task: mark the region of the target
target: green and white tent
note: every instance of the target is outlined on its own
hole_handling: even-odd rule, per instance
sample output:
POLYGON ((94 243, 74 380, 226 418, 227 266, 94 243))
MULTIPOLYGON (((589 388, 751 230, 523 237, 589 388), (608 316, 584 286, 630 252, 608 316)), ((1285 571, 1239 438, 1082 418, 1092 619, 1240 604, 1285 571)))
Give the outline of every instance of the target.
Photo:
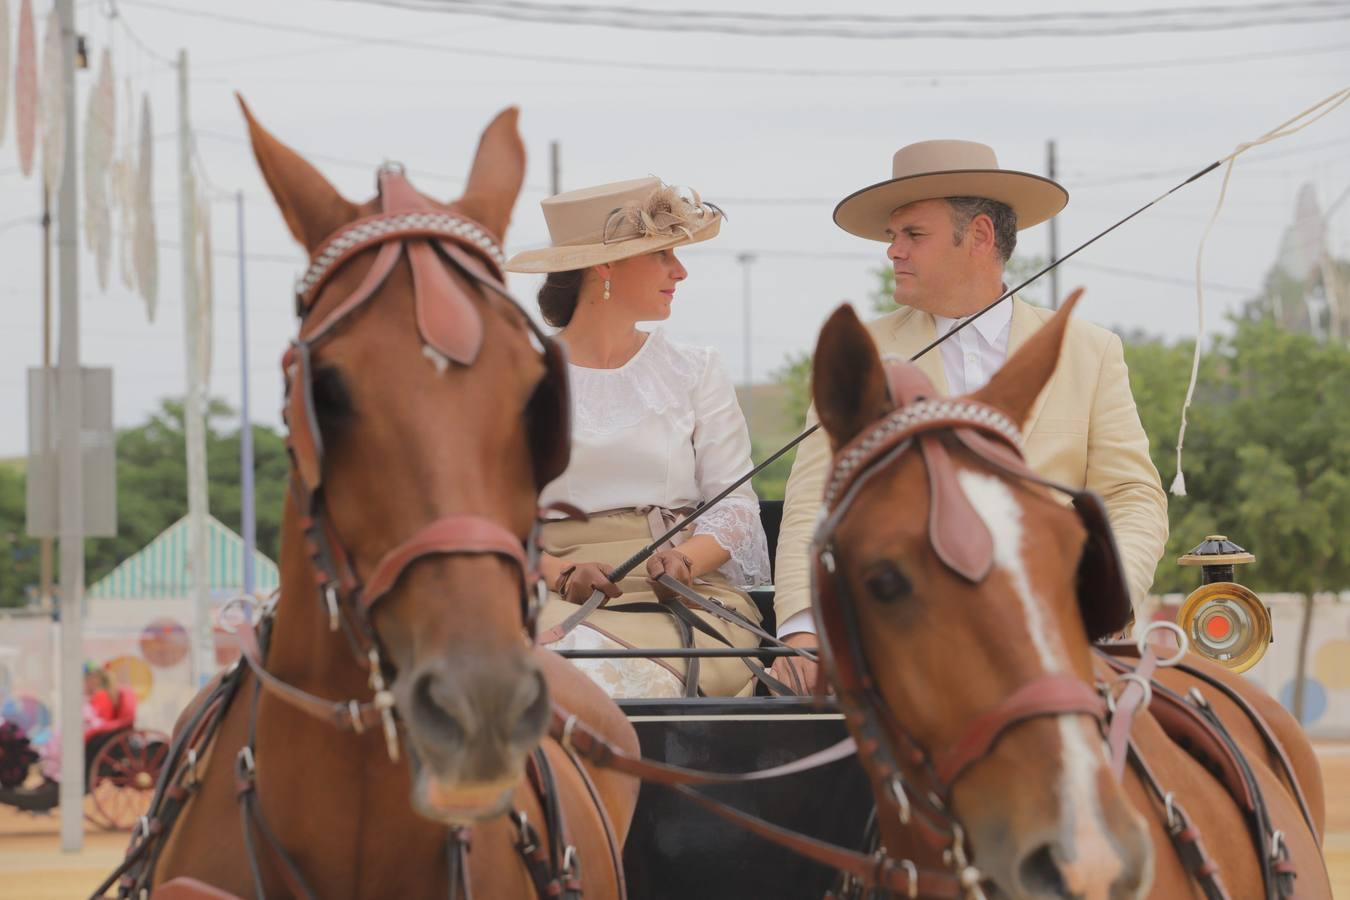
MULTIPOLYGON (((189 568, 189 528, 186 516, 164 531, 139 552, 125 560, 106 576, 88 589, 87 597, 95 599, 188 598, 192 589, 189 568)), ((214 518, 207 516, 208 588, 212 594, 236 594, 242 591, 245 547, 243 538, 214 518)), ((267 594, 279 586, 278 566, 265 555, 255 550, 255 590, 267 594)))

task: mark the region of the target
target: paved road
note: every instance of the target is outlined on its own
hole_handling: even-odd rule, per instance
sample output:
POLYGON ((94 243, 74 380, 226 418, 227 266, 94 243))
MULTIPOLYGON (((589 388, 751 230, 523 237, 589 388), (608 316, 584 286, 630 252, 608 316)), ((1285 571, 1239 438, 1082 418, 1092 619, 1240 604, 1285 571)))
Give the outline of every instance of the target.
MULTIPOLYGON (((80 854, 66 855, 59 851, 59 824, 55 815, 36 817, 0 807, 0 900, 68 900, 85 897, 120 860, 126 845, 126 836, 90 829, 86 832, 85 847, 80 854)), ((1327 860, 1337 896, 1350 900, 1350 744, 1321 747, 1328 806, 1327 860)))

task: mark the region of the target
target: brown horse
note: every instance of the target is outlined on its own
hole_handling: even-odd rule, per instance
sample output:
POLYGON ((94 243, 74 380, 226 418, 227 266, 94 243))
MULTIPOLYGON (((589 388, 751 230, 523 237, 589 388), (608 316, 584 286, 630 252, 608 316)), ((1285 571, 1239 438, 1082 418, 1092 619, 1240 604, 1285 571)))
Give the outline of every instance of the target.
POLYGON ((1321 780, 1310 745, 1290 716, 1255 687, 1192 656, 1163 673, 1149 704, 1135 713, 1123 779, 1115 775, 1102 730, 1109 727, 1103 696, 1121 697, 1138 683, 1118 671, 1091 648, 1099 596, 1086 589, 1115 558, 1096 498, 1078 493, 1072 509, 1020 462, 1017 428, 1054 369, 1075 297, 980 391, 958 401, 941 401, 916 366, 883 363, 867 333, 848 306, 835 312, 820 336, 815 359, 813 398, 835 453, 835 470, 817 537, 816 612, 824 662, 875 788, 881 848, 875 881, 903 896, 1053 898, 1330 897, 1319 841, 1323 812, 1321 780), (1205 704, 1175 696, 1196 687, 1205 704), (1239 751, 1228 754, 1224 725, 1239 751))
POLYGON ((344 199, 316 169, 261 128, 245 109, 257 161, 293 235, 311 256, 312 267, 300 285, 301 335, 287 356, 287 412, 293 467, 283 518, 280 597, 256 647, 245 642, 249 662, 207 690, 179 724, 187 745, 159 789, 167 804, 133 841, 144 863, 139 883, 165 896, 195 896, 201 882, 239 896, 396 897, 529 897, 544 891, 601 898, 623 896, 620 853, 637 799, 636 780, 607 771, 587 772, 569 752, 542 735, 557 706, 636 753, 636 735, 617 707, 579 671, 531 643, 537 595, 531 548, 539 487, 566 463, 566 376, 559 352, 504 293, 496 260, 525 171, 514 108, 497 116, 483 134, 462 198, 446 206, 417 194, 396 168, 381 169, 379 197, 359 206, 344 199))

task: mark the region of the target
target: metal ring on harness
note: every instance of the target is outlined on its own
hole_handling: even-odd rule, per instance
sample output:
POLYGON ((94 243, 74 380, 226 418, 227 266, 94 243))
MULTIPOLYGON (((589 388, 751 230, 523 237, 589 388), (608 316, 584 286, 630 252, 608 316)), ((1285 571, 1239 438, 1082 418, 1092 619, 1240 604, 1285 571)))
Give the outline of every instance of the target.
POLYGON ((1146 679, 1134 672, 1130 672, 1121 675, 1107 685, 1105 691, 1105 698, 1108 711, 1114 715, 1116 708, 1116 700, 1115 689, 1117 685, 1133 683, 1139 685, 1143 692, 1143 697, 1139 705, 1143 707, 1148 707, 1152 698, 1152 687, 1150 682, 1146 679))
POLYGON ((906 872, 908 883, 907 897, 911 900, 917 900, 918 896, 918 873, 917 868, 913 861, 908 859, 903 859, 898 863, 906 872))
POLYGON ((1148 637, 1156 629, 1160 629, 1170 631, 1177 637, 1178 649, 1173 656, 1158 660, 1156 665, 1160 667, 1170 667, 1178 664, 1189 650, 1189 637, 1180 626, 1173 622, 1159 620, 1151 623, 1145 627, 1137 639, 1136 644, 1141 654, 1146 651, 1148 637))
POLYGON ((571 738, 578 721, 576 714, 572 714, 565 720, 559 740, 560 745, 571 753, 573 749, 571 738))
POLYGON ((899 774, 892 776, 888 781, 888 787, 893 798, 899 807, 899 819, 902 825, 908 825, 912 816, 912 807, 899 774))

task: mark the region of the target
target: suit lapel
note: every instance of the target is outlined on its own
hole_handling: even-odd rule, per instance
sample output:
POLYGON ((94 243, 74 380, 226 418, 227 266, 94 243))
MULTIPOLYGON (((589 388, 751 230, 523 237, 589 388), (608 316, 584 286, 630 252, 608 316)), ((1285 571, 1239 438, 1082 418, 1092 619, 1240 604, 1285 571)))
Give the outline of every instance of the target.
MULTIPOLYGON (((1014 295, 1012 299, 1013 309, 1009 334, 1008 354, 1009 358, 1042 326, 1043 322, 1033 307, 1014 295)), ((1054 381, 1054 375, 1037 397, 1022 427, 1023 436, 1028 436, 1032 433, 1040 417, 1050 392, 1049 387, 1054 381)))
MULTIPOLYGON (((882 352, 900 356, 907 360, 936 339, 936 324, 932 314, 909 308, 897 318, 893 326, 891 346, 882 352)), ((935 347, 919 359, 916 363, 932 382, 941 396, 948 396, 950 389, 946 377, 939 348, 935 347)))

